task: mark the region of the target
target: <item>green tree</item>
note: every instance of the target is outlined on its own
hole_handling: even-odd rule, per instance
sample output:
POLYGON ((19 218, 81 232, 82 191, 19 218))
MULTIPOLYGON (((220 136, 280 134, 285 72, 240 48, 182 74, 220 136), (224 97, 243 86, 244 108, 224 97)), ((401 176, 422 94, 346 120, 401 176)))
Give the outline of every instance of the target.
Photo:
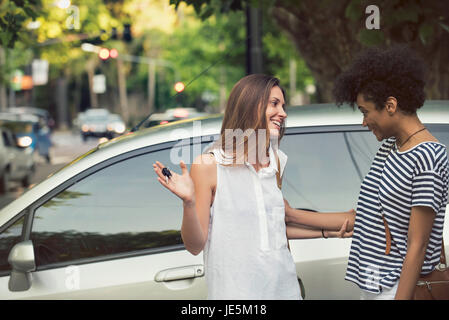
MULTIPOLYGON (((201 97, 206 89, 206 96, 211 95, 216 97, 212 103, 215 111, 222 110, 228 94, 236 82, 245 75, 246 51, 246 26, 245 14, 241 11, 231 11, 226 14, 218 14, 205 17, 202 22, 194 21, 179 28, 163 45, 163 57, 175 63, 182 75, 182 79, 190 80, 200 74, 207 68, 212 66, 185 90, 185 94, 181 96, 184 106, 193 106, 202 109, 201 97), (225 91, 223 91, 223 83, 225 83, 225 91)), ((281 34, 275 24, 268 16, 263 19, 264 23, 263 28, 265 32, 263 39, 264 50, 263 57, 265 72, 272 74, 280 78, 288 96, 295 94, 289 92, 290 86, 290 71, 289 64, 292 60, 296 62, 296 89, 302 92, 307 84, 313 84, 313 79, 303 60, 285 35, 281 34)))
POLYGON ((18 40, 25 42, 29 42, 29 34, 26 28, 26 24, 31 19, 35 19, 42 14, 42 4, 41 0, 1 0, 0 5, 0 45, 9 48, 13 48, 15 44, 18 40))
POLYGON ((183 93, 177 97, 178 103, 204 110, 205 104, 204 98, 208 95, 214 99, 209 103, 215 106, 215 111, 219 111, 220 93, 229 92, 233 84, 244 75, 244 58, 245 34, 241 27, 244 22, 240 13, 236 13, 225 16, 212 17, 202 22, 196 21, 190 22, 186 20, 171 37, 166 38, 162 45, 165 49, 161 55, 165 59, 173 61, 187 87, 183 93))
POLYGON ((170 0, 177 6, 182 2, 193 5, 197 13, 203 18, 222 12, 241 10, 249 4, 259 5, 268 10, 281 28, 289 37, 306 63, 317 83, 320 101, 331 101, 334 80, 363 48, 371 46, 388 46, 398 43, 406 43, 423 57, 429 69, 428 76, 427 95, 428 99, 449 99, 449 21, 448 0, 411 1, 391 0, 346 0, 342 1, 326 0, 319 1, 313 0, 221 0, 170 0), (369 29, 365 26, 370 14, 364 12, 369 5, 376 5, 380 12, 380 29, 369 29))

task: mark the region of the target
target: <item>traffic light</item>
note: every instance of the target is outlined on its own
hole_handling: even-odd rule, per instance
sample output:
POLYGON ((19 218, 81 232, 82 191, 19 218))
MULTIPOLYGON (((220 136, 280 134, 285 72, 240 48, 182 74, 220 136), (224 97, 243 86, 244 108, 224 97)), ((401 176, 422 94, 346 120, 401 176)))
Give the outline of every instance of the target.
POLYGON ((185 87, 184 83, 179 81, 180 82, 175 83, 174 87, 175 91, 179 93, 183 91, 185 88, 185 87))
POLYGON ((110 53, 109 49, 105 48, 101 48, 98 52, 98 54, 99 58, 103 60, 107 60, 109 58, 110 54, 110 53))
POLYGON ((129 24, 124 24, 123 36, 123 40, 126 42, 131 42, 132 40, 131 25, 129 24))
POLYGON ((110 49, 104 48, 100 48, 98 52, 98 57, 104 61, 109 60, 107 59, 112 58, 114 59, 118 57, 118 50, 114 48, 109 50, 110 49))
POLYGON ((118 38, 118 34, 117 29, 116 27, 112 27, 111 32, 111 34, 110 39, 115 40, 119 39, 118 38))
POLYGON ((109 53, 110 58, 113 58, 114 59, 118 57, 118 50, 114 48, 110 50, 109 53))

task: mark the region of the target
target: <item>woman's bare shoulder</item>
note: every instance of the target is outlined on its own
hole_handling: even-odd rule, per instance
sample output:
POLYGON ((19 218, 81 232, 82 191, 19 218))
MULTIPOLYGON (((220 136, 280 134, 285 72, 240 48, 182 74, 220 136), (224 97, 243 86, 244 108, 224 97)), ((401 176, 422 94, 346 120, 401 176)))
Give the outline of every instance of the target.
POLYGON ((216 163, 215 157, 213 154, 209 153, 205 154, 202 154, 196 157, 193 162, 192 166, 200 166, 204 169, 209 169, 213 167, 215 167, 216 163))
POLYGON ((216 162, 215 158, 213 154, 202 154, 197 156, 194 161, 191 167, 191 174, 193 178, 197 176, 208 180, 213 184, 214 181, 216 181, 216 162))

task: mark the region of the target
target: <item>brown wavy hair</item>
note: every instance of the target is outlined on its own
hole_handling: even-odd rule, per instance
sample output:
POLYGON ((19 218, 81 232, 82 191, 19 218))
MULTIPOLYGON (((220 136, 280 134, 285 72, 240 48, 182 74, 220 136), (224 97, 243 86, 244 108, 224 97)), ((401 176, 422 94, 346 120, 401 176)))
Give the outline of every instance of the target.
MULTIPOLYGON (((266 116, 266 112, 272 87, 280 87, 285 99, 285 92, 281 86, 279 79, 272 76, 261 74, 251 74, 239 80, 234 86, 229 96, 221 128, 220 137, 214 145, 220 147, 223 151, 230 150, 230 144, 232 144, 232 155, 226 155, 232 157, 232 164, 243 164, 244 161, 248 161, 248 154, 255 147, 260 145, 258 133, 256 137, 248 136, 244 134, 249 129, 257 133, 259 129, 265 129, 265 153, 267 153, 270 145, 270 138, 266 116), (244 154, 240 155, 236 153, 239 147, 239 140, 243 145, 244 154), (235 132, 240 131, 244 133, 243 139, 237 139, 235 132), (258 143, 253 147, 249 142, 250 138, 255 138, 258 143), (234 135, 229 134, 225 129, 231 129, 234 135), (237 141, 233 141, 235 137, 237 141)), ((280 131, 278 143, 285 132, 285 126, 283 125, 280 131)), ((259 164, 267 160, 259 159, 259 154, 257 154, 259 164)))

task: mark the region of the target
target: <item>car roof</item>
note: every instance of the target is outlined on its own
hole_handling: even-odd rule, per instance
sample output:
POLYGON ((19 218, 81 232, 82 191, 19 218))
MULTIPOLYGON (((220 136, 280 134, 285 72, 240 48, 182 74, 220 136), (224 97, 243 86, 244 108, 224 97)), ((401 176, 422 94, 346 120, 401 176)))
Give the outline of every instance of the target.
MULTIPOLYGON (((338 107, 333 103, 325 103, 323 104, 312 104, 308 105, 287 107, 287 111, 288 115, 286 123, 286 128, 297 127, 327 126, 344 125, 362 125, 363 116, 357 108, 353 108, 346 104, 338 107)), ((137 141, 141 139, 146 143, 155 144, 176 140, 185 139, 201 135, 208 135, 219 134, 223 117, 222 113, 213 115, 178 121, 158 126, 142 129, 131 135, 137 141), (194 123, 200 121, 195 128, 194 123), (201 126, 201 132, 198 131, 201 126)), ((443 100, 439 101, 429 101, 425 103, 424 107, 418 110, 418 114, 423 122, 428 123, 449 123, 449 101, 443 100)), ((123 140, 128 142, 130 138, 122 136, 110 141, 100 146, 100 149, 108 147, 123 140)))
POLYGON ((0 120, 6 121, 23 122, 37 122, 39 121, 39 117, 35 115, 31 114, 17 113, 4 112, 0 112, 0 120))
POLYGON ((92 109, 88 109, 85 111, 84 112, 85 115, 99 115, 97 114, 105 115, 109 115, 110 113, 108 109, 102 108, 90 108, 92 109))
POLYGON ((28 113, 35 114, 41 116, 47 117, 49 116, 49 112, 48 111, 44 109, 26 106, 22 106, 18 107, 11 107, 7 109, 7 111, 17 113, 28 113))
MULTIPOLYGON (((68 179, 101 162, 124 153, 150 146, 172 141, 187 139, 198 136, 205 136, 216 135, 220 132, 223 114, 183 120, 159 126, 142 129, 131 134, 126 134, 101 144, 78 158, 61 170, 53 174, 50 179, 47 179, 30 189, 20 197, 20 201, 15 200, 0 211, 0 225, 12 218, 12 214, 22 211, 32 202, 37 200, 49 191, 53 189, 68 179)), ((348 125, 360 125, 362 121, 362 115, 358 110, 347 105, 339 107, 332 103, 326 104, 314 104, 302 106, 287 107, 288 116, 286 124, 287 128, 298 127, 348 125)), ((424 123, 436 123, 449 124, 449 101, 429 101, 417 112, 424 123)))

